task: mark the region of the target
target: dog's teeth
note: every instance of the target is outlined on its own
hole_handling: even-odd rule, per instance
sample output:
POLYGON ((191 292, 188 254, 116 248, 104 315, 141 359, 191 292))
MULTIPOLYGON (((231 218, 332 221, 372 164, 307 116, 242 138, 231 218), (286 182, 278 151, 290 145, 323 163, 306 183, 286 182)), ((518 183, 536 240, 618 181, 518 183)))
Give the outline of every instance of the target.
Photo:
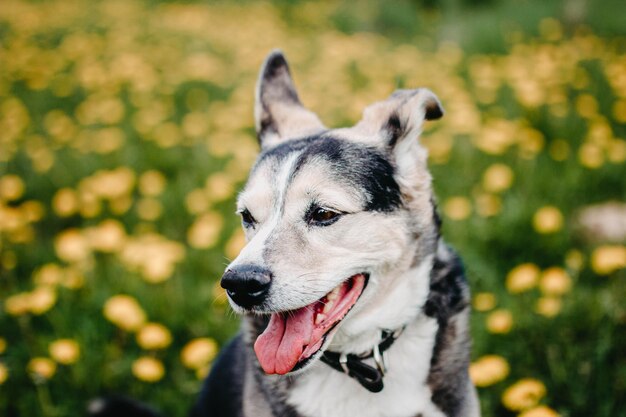
POLYGON ((338 287, 333 290, 327 295, 327 299, 330 301, 337 299, 339 294, 339 289, 338 287))
POLYGON ((334 306, 334 301, 330 300, 328 300, 328 301, 324 306, 322 310, 322 313, 327 313, 330 311, 331 311, 334 306))
POLYGON ((319 325, 328 317, 324 314, 321 313, 317 315, 315 321, 315 325, 319 325))

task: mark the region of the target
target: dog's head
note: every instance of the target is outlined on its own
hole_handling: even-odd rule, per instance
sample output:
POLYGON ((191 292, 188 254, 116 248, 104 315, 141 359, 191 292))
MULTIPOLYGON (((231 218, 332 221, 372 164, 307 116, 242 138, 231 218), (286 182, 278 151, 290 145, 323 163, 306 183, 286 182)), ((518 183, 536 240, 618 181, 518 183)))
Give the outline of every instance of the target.
POLYGON ((257 87, 255 117, 261 152, 238 199, 237 210, 241 216, 248 244, 228 267, 222 279, 232 307, 240 313, 270 316, 267 328, 256 340, 255 350, 264 372, 284 374, 303 368, 330 345, 347 345, 362 336, 383 329, 400 327, 417 314, 428 292, 427 265, 436 249, 438 228, 432 200, 431 181, 426 164, 426 152, 417 141, 424 120, 438 119, 443 113, 437 98, 427 89, 399 90, 387 99, 366 108, 361 121, 351 128, 327 129, 315 114, 303 107, 298 97, 284 57, 280 52, 272 52, 262 67, 257 87))

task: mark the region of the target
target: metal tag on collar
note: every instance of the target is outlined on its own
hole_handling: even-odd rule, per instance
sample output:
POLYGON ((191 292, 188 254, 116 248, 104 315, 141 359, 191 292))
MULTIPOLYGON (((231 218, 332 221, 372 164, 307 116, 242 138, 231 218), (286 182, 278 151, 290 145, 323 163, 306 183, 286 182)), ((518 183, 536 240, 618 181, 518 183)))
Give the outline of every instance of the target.
MULTIPOLYGON (((384 352, 381 354, 379 347, 379 345, 375 345, 373 349, 373 357, 376 364, 377 369, 378 369, 382 376, 384 376, 387 371, 384 354, 384 352)), ((382 333, 381 331, 381 335, 382 337, 382 333)))

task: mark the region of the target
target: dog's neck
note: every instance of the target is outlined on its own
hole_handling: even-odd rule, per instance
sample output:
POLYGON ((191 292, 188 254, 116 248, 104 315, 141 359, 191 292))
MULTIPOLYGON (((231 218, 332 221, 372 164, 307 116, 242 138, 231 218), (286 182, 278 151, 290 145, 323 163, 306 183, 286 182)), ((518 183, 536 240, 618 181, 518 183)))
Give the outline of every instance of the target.
POLYGON ((388 296, 380 298, 380 289, 374 289, 378 294, 376 299, 362 309, 357 311, 343 323, 327 349, 333 351, 343 353, 363 354, 370 351, 381 342, 381 330, 387 330, 393 332, 406 326, 413 322, 423 313, 422 308, 427 300, 430 283, 430 277, 434 262, 433 256, 428 256, 417 265, 401 272, 392 272, 389 276, 379 277, 379 281, 385 286, 384 290, 388 296))
MULTIPOLYGON (((435 320, 420 314, 409 324, 404 332, 387 351, 387 360, 388 372, 384 378, 384 390, 374 393, 369 391, 354 379, 333 369, 322 363, 316 363, 306 372, 294 379, 294 383, 287 400, 302 416, 319 416, 324 417, 357 415, 362 417, 386 415, 403 416, 414 416, 420 414, 435 417, 445 416, 431 401, 431 391, 427 383, 433 349, 436 342, 437 324, 435 320)), ((373 359, 367 359, 367 364, 375 366, 373 359)))

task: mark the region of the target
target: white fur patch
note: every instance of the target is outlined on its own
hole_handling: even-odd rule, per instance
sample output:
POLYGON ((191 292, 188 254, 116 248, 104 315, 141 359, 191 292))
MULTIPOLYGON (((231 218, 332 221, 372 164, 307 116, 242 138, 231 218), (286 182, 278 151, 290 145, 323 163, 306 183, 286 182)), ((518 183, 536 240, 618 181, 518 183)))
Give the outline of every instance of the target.
POLYGON ((425 417, 446 417, 431 401, 431 392, 426 382, 430 367, 430 362, 437 329, 436 320, 422 316, 411 324, 386 353, 388 372, 384 378, 385 389, 378 393, 369 392, 355 380, 318 361, 304 374, 297 379, 290 393, 287 401, 306 417, 328 417, 347 416, 370 417, 414 417, 420 413, 425 417))
POLYGON ((353 379, 318 361, 298 377, 288 398, 289 403, 306 416, 325 417, 348 416, 371 417, 413 417, 420 413, 425 417, 441 417, 445 415, 431 402, 431 392, 426 382, 430 368, 430 363, 438 325, 434 319, 424 316, 420 311, 429 292, 429 276, 433 260, 430 256, 417 267, 396 276, 381 277, 380 288, 367 287, 370 293, 359 301, 352 312, 340 323, 338 331, 330 345, 329 350, 352 353, 364 353, 380 342, 380 329, 395 330, 407 323, 411 323, 386 353, 388 372, 384 378, 385 387, 381 393, 371 393, 353 379))

